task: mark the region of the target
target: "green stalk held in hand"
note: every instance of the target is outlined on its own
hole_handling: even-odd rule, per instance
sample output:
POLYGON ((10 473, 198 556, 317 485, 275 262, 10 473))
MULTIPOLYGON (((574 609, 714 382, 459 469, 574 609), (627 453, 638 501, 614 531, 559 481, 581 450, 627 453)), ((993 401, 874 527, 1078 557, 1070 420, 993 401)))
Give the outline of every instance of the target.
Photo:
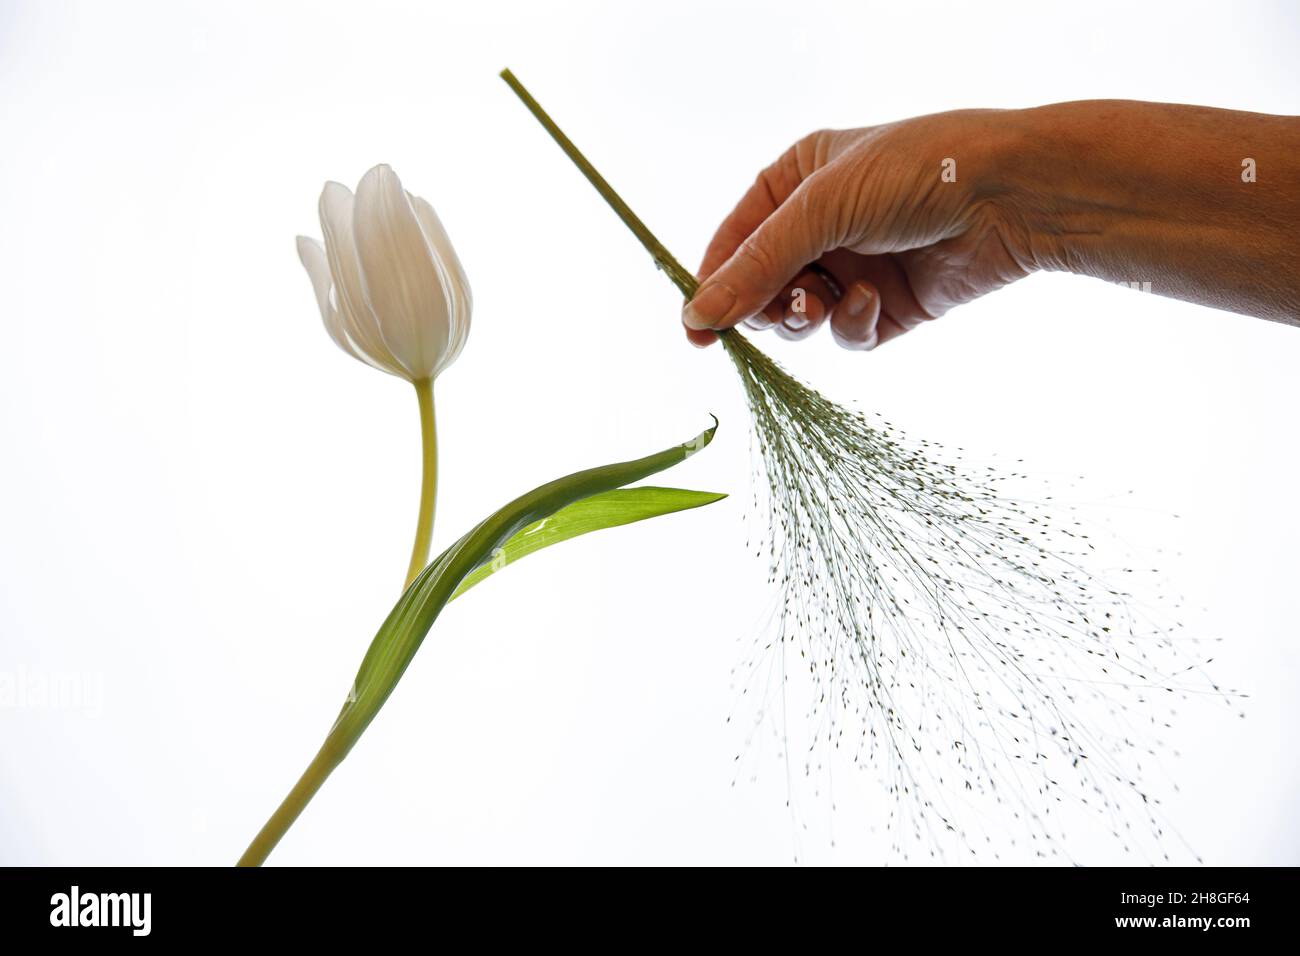
POLYGON ((588 469, 545 484, 520 497, 485 519, 416 575, 379 630, 363 660, 347 700, 321 748, 305 772, 238 861, 241 866, 260 866, 333 770, 338 767, 388 699, 445 604, 506 564, 540 549, 587 532, 701 506, 720 500, 726 495, 669 488, 627 488, 623 486, 674 466, 709 444, 718 426, 714 425, 689 442, 637 460, 588 469))

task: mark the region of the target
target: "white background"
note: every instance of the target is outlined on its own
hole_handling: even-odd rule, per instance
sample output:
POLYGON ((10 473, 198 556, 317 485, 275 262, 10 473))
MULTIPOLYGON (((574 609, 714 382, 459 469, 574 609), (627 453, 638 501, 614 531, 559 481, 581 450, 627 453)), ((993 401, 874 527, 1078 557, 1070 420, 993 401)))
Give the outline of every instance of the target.
MULTIPOLYGON (((568 471, 653 451, 696 434, 713 410, 723 421, 716 445, 663 479, 734 494, 721 505, 571 542, 489 581, 444 613, 389 705, 271 858, 277 863, 654 862, 881 862, 881 798, 868 790, 837 802, 838 847, 791 827, 783 767, 759 758, 757 780, 731 785, 747 715, 730 683, 767 599, 762 565, 745 555, 750 450, 741 393, 722 352, 685 346, 674 291, 495 75, 509 64, 681 258, 694 265, 714 227, 758 170, 801 133, 959 107, 1014 107, 1076 98, 1127 97, 1297 113, 1300 17, 1294 4, 797 3, 511 4, 0 3, 0 669, 13 679, 81 681, 80 706, 12 698, 0 711, 0 864, 230 864, 314 753, 402 579, 417 499, 417 411, 409 387, 343 356, 325 335, 292 239, 319 232, 314 209, 321 184, 387 161, 441 212, 475 288, 474 328, 463 356, 437 383, 442 446, 438 547, 517 493, 568 471)), ((1131 538, 1172 526, 1162 566, 1198 609, 1188 624, 1218 643, 1214 674, 1251 694, 1244 720, 1215 700, 1185 710, 1170 815, 1209 863, 1300 863, 1295 742, 1300 501, 1295 406, 1300 331, 1067 276, 1039 274, 870 355, 841 353, 824 333, 804 344, 763 343, 800 376, 931 438, 1024 457, 1043 475, 1084 473, 1099 496, 1117 494, 1113 526, 1131 538)), ((1085 833, 1087 863, 1125 859, 1085 833)))

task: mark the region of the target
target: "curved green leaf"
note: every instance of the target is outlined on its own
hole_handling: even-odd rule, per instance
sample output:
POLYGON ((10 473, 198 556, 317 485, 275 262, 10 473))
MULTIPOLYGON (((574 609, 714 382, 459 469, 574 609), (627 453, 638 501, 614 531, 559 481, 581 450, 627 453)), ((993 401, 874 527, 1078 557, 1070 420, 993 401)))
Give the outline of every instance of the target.
POLYGON ((492 553, 490 561, 481 565, 465 577, 452 595, 452 601, 489 576, 521 558, 547 547, 593 531, 624 525, 659 516, 700 507, 723 499, 727 494, 665 487, 643 486, 617 489, 582 499, 524 528, 492 553))
POLYGON ((620 487, 676 465, 710 443, 718 423, 688 442, 637 460, 588 469, 547 483, 505 505, 453 544, 416 577, 379 630, 362 663, 350 697, 334 728, 349 749, 389 696, 437 616, 465 577, 492 558, 493 553, 523 528, 552 515, 569 504, 620 487))
POLYGON ((379 629, 362 662, 349 697, 314 760, 239 860, 240 865, 260 865, 330 774, 346 756, 390 696, 443 607, 458 592, 466 578, 525 529, 537 525, 573 503, 605 494, 678 464, 709 444, 718 426, 715 417, 713 426, 688 442, 636 460, 589 469, 547 483, 522 496, 490 515, 447 549, 414 579, 379 629))

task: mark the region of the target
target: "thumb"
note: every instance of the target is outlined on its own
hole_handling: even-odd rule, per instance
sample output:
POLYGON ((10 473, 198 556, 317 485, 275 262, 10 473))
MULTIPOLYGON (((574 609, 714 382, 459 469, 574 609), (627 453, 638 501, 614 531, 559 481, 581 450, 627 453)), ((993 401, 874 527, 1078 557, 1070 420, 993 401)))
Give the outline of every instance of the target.
POLYGON ((698 330, 729 328, 764 309, 807 264, 814 261, 833 246, 828 237, 826 204, 820 201, 826 191, 824 179, 819 173, 803 181, 785 201, 744 240, 730 257, 702 282, 695 295, 683 310, 683 322, 689 328, 698 330))

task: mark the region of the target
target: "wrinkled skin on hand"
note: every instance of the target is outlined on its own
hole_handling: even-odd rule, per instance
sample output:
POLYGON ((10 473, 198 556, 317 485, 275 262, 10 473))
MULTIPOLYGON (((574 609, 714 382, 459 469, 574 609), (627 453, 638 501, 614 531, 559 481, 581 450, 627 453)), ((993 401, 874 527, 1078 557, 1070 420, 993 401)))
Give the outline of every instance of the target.
MULTIPOLYGON (((735 296, 723 315, 713 317, 706 328, 725 328, 742 321, 751 329, 774 329, 784 338, 802 340, 828 321, 837 342, 847 348, 870 348, 1028 274, 1035 268, 1024 230, 998 206, 985 174, 998 162, 992 121, 1003 112, 979 110, 939 114, 863 129, 818 131, 800 140, 760 174, 712 240, 699 271, 703 284, 694 301, 701 304, 711 285, 720 284, 735 296)), ((705 346, 717 337, 710 331, 695 328, 687 310, 687 334, 694 343, 705 346)))

